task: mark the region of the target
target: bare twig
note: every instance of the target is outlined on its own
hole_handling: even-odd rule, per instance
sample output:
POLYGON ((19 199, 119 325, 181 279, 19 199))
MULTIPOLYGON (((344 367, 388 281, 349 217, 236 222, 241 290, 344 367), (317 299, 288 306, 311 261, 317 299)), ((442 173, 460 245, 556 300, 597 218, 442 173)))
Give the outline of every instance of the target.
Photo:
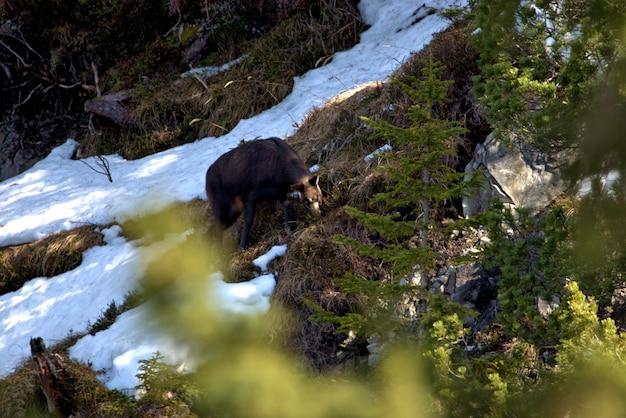
POLYGON ((43 62, 43 58, 41 54, 40 54, 32 47, 30 45, 26 40, 24 36, 19 29, 14 32, 17 32, 17 35, 12 33, 13 32, 9 33, 3 33, 3 35, 7 36, 21 43, 29 50, 34 54, 43 62))
POLYGON ((199 77, 196 73, 193 73, 193 77, 196 79, 203 85, 204 89, 208 91, 209 89, 209 88, 206 82, 199 77))
POLYGON ((27 67, 28 66, 22 57, 14 51, 8 45, 1 41, 0 40, 0 45, 1 45, 7 50, 15 56, 21 63, 24 67, 27 67))
POLYGON ((97 97, 101 96, 101 92, 99 84, 99 77, 96 65, 95 64, 92 59, 91 64, 92 69, 94 76, 94 80, 96 92, 97 97))
POLYGON ((42 85, 41 83, 38 85, 32 90, 31 91, 25 99, 18 103, 13 105, 13 108, 14 110, 23 105, 30 100, 30 99, 35 91, 42 87, 42 85))
POLYGON ((55 86, 65 89, 71 89, 76 87, 82 84, 80 81, 70 85, 67 84, 55 83, 55 86))
MULTIPOLYGON (((174 34, 176 30, 179 26, 182 19, 182 15, 180 9, 178 9, 178 20, 174 26, 163 36, 166 37, 171 33, 174 34)), ((171 13, 171 8, 170 10, 170 16, 173 16, 173 13, 171 13)))
POLYGON ((110 166, 108 161, 104 156, 99 156, 93 157, 97 160, 95 165, 99 168, 95 168, 88 163, 84 160, 78 160, 86 165, 91 169, 97 173, 103 174, 108 178, 109 182, 113 182, 112 177, 110 170, 110 166))

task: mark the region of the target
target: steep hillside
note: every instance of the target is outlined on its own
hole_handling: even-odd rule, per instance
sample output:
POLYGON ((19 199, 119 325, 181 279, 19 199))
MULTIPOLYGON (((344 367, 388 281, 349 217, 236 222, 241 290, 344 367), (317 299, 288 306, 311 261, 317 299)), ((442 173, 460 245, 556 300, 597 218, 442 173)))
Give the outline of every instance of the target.
POLYGON ((291 90, 294 77, 331 59, 333 53, 353 46, 364 27, 354 0, 334 2, 319 0, 283 3, 279 1, 264 2, 223 0, 207 3, 173 2, 169 5, 119 0, 112 2, 97 2, 90 6, 81 2, 3 2, 0 6, 2 22, 0 56, 3 61, 2 85, 4 101, 0 104, 2 144, 0 151, 0 181, 28 168, 71 136, 81 144, 79 156, 118 153, 127 158, 137 158, 209 135, 218 136, 232 129, 239 120, 255 115, 281 101, 291 90), (181 80, 180 74, 195 67, 219 67, 240 59, 227 73, 209 77, 190 74, 181 80))
MULTIPOLYGON (((625 289, 624 184, 611 169, 623 172, 621 145, 613 145, 614 131, 597 129, 602 109, 619 116, 623 103, 624 62, 617 33, 586 26, 588 15, 606 16, 586 2, 565 5, 567 18, 581 19, 581 43, 548 57, 539 6, 499 4, 508 14, 479 3, 473 8, 438 11, 449 19, 449 26, 394 70, 389 81, 357 85, 310 111, 294 125, 285 139, 311 167, 317 167, 324 198, 321 218, 314 217, 296 200, 290 205, 298 226, 288 234, 278 202, 258 206, 249 250, 236 250, 242 219, 226 231, 224 255, 206 237, 212 221, 201 191, 161 210, 147 210, 109 225, 72 229, 35 242, 0 248, 0 293, 9 294, 30 279, 74 269, 87 249, 121 242, 148 254, 137 289, 121 303, 114 302, 85 333, 73 333, 0 381, 0 416, 45 416, 40 390, 41 363, 61 371, 59 413, 89 416, 359 416, 624 416, 626 388, 625 289), (79 338, 112 329, 117 319, 139 306, 145 308, 145 329, 157 321, 196 364, 174 364, 161 352, 140 361, 136 399, 105 388, 95 376, 109 373, 72 360, 68 354, 79 338), (206 302, 206 275, 218 268, 230 283, 250 283, 267 273, 275 279, 269 312, 252 318, 222 313, 206 302), (578 66, 560 61, 577 47, 593 49, 596 40, 604 57, 578 66), (251 261, 284 243, 284 254, 261 268, 251 261), (600 138, 609 151, 586 154, 592 138, 600 138), (598 174, 581 185, 580 176, 598 174)), ((134 35, 151 46, 139 52, 129 45, 121 60, 110 59, 106 94, 87 99, 89 129, 81 128, 80 155, 119 153, 130 160, 172 149, 171 155, 123 173, 139 177, 165 166, 172 171, 179 156, 173 147, 212 134, 211 153, 221 151, 219 136, 234 132, 237 123, 270 108, 293 92, 294 77, 342 58, 338 52, 356 44, 366 27, 354 2, 317 1, 213 2, 200 5, 173 1, 144 28, 168 35, 146 40, 144 30, 134 35), (216 74, 173 77, 190 63, 208 65, 216 74)), ((416 5, 409 27, 437 13, 432 7, 416 5)), ((126 22, 124 2, 113 2, 112 21, 126 22)), ((197 181, 169 171, 180 190, 197 181)), ((59 56, 89 64, 89 58, 59 48, 59 56)), ((107 30, 95 38, 100 46, 120 39, 107 30)), ((624 9, 616 6, 611 28, 621 28, 624 9)), ((16 19, 20 12, 6 4, 5 19, 16 19)), ((254 137, 254 126, 244 126, 246 140, 254 137)), ((366 3, 373 17, 381 2, 366 3)), ((87 12, 79 8, 67 12, 72 18, 87 12)), ((63 30, 73 33, 77 25, 70 20, 63 30)), ((95 67, 82 65, 89 76, 95 77, 95 67)))

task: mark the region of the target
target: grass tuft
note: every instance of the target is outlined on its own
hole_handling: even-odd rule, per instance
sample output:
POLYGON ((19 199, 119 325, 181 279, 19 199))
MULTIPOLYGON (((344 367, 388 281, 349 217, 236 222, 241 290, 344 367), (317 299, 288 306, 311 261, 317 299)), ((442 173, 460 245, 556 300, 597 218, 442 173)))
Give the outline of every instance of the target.
POLYGON ((0 295, 17 290, 26 282, 37 277, 53 277, 76 268, 82 263, 82 253, 91 247, 104 245, 102 234, 96 231, 94 226, 83 226, 70 231, 60 232, 38 241, 32 243, 15 246, 0 248, 0 295))

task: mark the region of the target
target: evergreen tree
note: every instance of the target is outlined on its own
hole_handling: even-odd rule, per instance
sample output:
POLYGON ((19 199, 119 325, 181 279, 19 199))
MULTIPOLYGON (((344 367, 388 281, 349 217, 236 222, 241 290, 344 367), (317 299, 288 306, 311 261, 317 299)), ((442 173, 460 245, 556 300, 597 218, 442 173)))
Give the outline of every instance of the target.
MULTIPOLYGON (((353 207, 345 207, 346 212, 364 224, 370 232, 379 236, 384 244, 372 247, 345 236, 336 236, 338 241, 356 248, 361 255, 377 258, 389 264, 392 273, 397 277, 407 277, 418 265, 421 284, 426 284, 428 277, 435 269, 436 253, 430 242, 430 231, 442 228, 433 215, 452 199, 460 197, 479 184, 478 176, 465 179, 465 173, 456 172, 452 163, 462 136, 466 132, 457 123, 439 119, 435 115, 437 107, 445 104, 449 81, 439 79, 444 67, 431 57, 422 70, 422 78, 408 76, 405 81, 395 78, 391 82, 414 101, 407 113, 412 123, 407 127, 399 127, 384 121, 363 118, 374 130, 372 137, 388 140, 394 151, 386 155, 387 163, 377 168, 387 175, 388 185, 385 191, 375 194, 369 205, 378 212, 365 212, 353 207)), ((463 319, 470 317, 473 313, 457 304, 453 304, 443 297, 434 297, 418 323, 398 312, 399 301, 431 299, 421 286, 406 286, 398 281, 382 283, 362 280, 349 275, 335 280, 335 284, 348 295, 364 295, 368 303, 362 309, 340 317, 325 311, 309 301, 308 305, 314 312, 313 321, 338 324, 340 332, 354 331, 360 337, 377 335, 386 341, 387 337, 395 334, 396 340, 407 327, 428 330, 419 333, 424 356, 436 371, 446 373, 447 367, 459 368, 456 372, 463 374, 463 349, 457 344, 464 334, 463 319)), ((460 380, 449 375, 449 379, 441 382, 442 387, 449 388, 460 380)))
MULTIPOLYGON (((511 327, 525 327, 528 334, 535 334, 543 322, 534 312, 533 300, 539 288, 546 289, 546 276, 553 280, 568 277, 576 281, 586 295, 595 297, 602 317, 622 309, 623 301, 615 292, 623 287, 626 268, 626 241, 624 237, 626 190, 624 180, 616 182, 613 190, 607 190, 601 183, 599 175, 605 175, 612 170, 626 175, 626 142, 622 139, 626 127, 626 60, 624 31, 626 27, 626 2, 595 0, 550 0, 535 2, 524 2, 520 0, 496 0, 476 3, 476 22, 479 29, 475 37, 477 48, 480 52, 482 76, 474 89, 484 106, 487 118, 496 131, 502 135, 513 132, 548 149, 571 147, 576 150, 574 163, 560 161, 564 165, 571 164, 563 173, 575 181, 593 175, 592 191, 575 205, 575 214, 557 246, 560 252, 541 267, 529 257, 538 247, 529 240, 522 239, 497 248, 503 273, 499 297, 511 327), (535 274, 547 269, 558 274, 539 275, 535 274)), ((499 227, 494 226, 491 230, 492 235, 499 227)))
POLYGON ((465 173, 456 171, 453 164, 459 143, 465 130, 455 122, 435 118, 435 109, 445 103, 448 87, 452 82, 439 79, 444 67, 430 58, 423 69, 421 78, 407 76, 406 82, 393 77, 392 83, 411 98, 414 103, 407 112, 412 124, 404 129, 382 120, 373 120, 361 117, 374 131, 373 138, 383 138, 389 142, 394 151, 386 155, 387 163, 379 168, 388 176, 388 186, 386 191, 375 194, 369 203, 372 208, 379 208, 379 212, 365 212, 352 207, 345 207, 346 212, 361 222, 371 231, 386 240, 386 246, 373 248, 346 237, 338 237, 339 241, 356 247, 361 254, 378 258, 391 264, 393 273, 402 277, 410 273, 416 265, 420 267, 421 281, 425 284, 428 274, 435 270, 435 253, 429 242, 429 230, 439 228, 433 217, 437 210, 452 199, 461 197, 478 184, 477 177, 464 179, 465 173))
MULTIPOLYGON (((578 212, 572 223, 574 234, 573 239, 571 263, 571 278, 577 282, 584 293, 593 296, 596 300, 600 311, 604 313, 612 311, 620 312, 623 308, 618 305, 623 304, 621 296, 616 298, 616 293, 625 287, 626 279, 626 218, 623 207, 626 203, 626 178, 616 179, 612 188, 605 188, 599 178, 594 178, 591 182, 591 189, 589 194, 581 198, 577 203, 578 212)), ((626 320, 620 315, 613 314, 614 318, 622 323, 626 320)))
POLYGON ((553 346, 558 333, 549 317, 544 317, 537 308, 537 302, 540 298, 548 302, 561 293, 571 256, 569 252, 569 231, 562 206, 556 206, 542 218, 532 218, 527 210, 519 209, 515 212, 507 208, 499 201, 495 200, 485 217, 485 224, 489 231, 490 242, 486 247, 482 256, 485 263, 497 266, 500 271, 501 278, 498 284, 498 299, 500 306, 498 318, 503 330, 512 338, 519 339, 531 344, 541 350, 548 346, 553 346))
MULTIPOLYGON (((592 102, 592 92, 600 86, 604 91, 617 92, 620 88, 609 79, 624 70, 624 44, 621 35, 626 18, 626 3, 594 0, 549 0, 534 2, 526 2, 519 0, 496 0, 487 2, 478 2, 476 9, 476 22, 479 28, 475 43, 481 55, 481 78, 477 81, 475 91, 483 104, 488 121, 501 137, 513 131, 528 140, 548 148, 577 145, 584 129, 583 118, 592 102)), ((614 102, 617 97, 611 93, 614 102)))

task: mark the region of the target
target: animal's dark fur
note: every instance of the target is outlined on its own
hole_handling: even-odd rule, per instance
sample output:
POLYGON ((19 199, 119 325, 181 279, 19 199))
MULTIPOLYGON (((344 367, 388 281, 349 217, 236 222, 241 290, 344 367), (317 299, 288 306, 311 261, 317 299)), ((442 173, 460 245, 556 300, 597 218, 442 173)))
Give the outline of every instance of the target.
POLYGON ((249 233, 253 222, 256 203, 263 201, 279 201, 283 207, 287 224, 291 229, 288 206, 288 195, 295 190, 310 204, 312 210, 319 212, 319 203, 321 203, 321 192, 317 184, 317 177, 313 176, 307 167, 290 146, 279 137, 247 142, 221 156, 209 168, 206 174, 206 190, 213 217, 216 222, 214 239, 221 245, 222 231, 234 223, 242 212, 244 213, 244 229, 239 247, 247 249, 249 242, 249 233))

